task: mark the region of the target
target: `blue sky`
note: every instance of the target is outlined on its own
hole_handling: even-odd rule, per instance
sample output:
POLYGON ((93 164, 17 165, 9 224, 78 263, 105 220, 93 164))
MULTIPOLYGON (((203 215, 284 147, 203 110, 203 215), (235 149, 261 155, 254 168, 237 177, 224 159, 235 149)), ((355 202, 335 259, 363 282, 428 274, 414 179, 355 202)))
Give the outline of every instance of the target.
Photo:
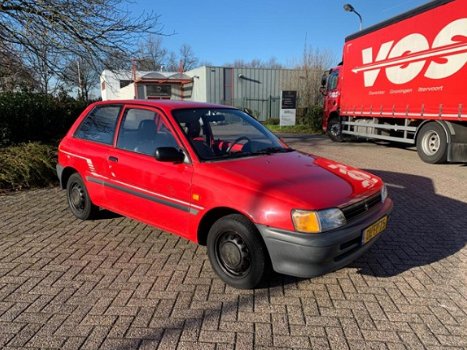
POLYGON ((306 42, 314 49, 331 52, 336 61, 340 60, 342 47, 345 36, 358 31, 359 21, 357 15, 343 10, 343 5, 349 1, 362 16, 364 28, 416 7, 427 2, 427 0, 396 0, 388 1, 366 0, 239 0, 235 1, 219 0, 133 0, 128 9, 136 15, 143 9, 153 11, 160 16, 159 22, 164 28, 165 33, 177 33, 163 38, 163 46, 170 51, 176 51, 184 43, 190 44, 196 56, 203 62, 208 62, 214 65, 221 65, 232 62, 237 59, 248 61, 255 59, 266 61, 274 56, 280 63, 291 66, 299 62, 306 42))

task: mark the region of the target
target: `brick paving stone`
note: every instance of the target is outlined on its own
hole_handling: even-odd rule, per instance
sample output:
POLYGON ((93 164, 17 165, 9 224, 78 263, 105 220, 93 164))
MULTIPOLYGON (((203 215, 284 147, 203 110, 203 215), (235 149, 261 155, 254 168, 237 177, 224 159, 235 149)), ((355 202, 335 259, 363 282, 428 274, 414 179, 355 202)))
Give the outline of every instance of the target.
POLYGON ((201 343, 181 341, 178 344, 177 350, 215 350, 216 348, 216 344, 214 343, 201 343))
POLYGON ((216 277, 209 263, 205 248, 132 220, 107 213, 97 220, 84 222, 74 218, 67 208, 64 192, 56 188, 43 189, 0 195, 0 347, 6 349, 20 348, 103 349, 291 349, 462 349, 467 348, 467 246, 467 174, 464 167, 457 164, 437 166, 425 164, 410 150, 367 143, 333 143, 323 137, 307 136, 286 138, 293 147, 369 170, 384 179, 396 204, 387 231, 366 254, 343 269, 314 279, 302 279, 274 274, 265 286, 254 291, 237 290, 226 285, 216 277))
POLYGON ((276 335, 274 335, 273 340, 274 345, 280 347, 289 348, 309 348, 310 346, 309 339, 308 337, 300 336, 276 335))

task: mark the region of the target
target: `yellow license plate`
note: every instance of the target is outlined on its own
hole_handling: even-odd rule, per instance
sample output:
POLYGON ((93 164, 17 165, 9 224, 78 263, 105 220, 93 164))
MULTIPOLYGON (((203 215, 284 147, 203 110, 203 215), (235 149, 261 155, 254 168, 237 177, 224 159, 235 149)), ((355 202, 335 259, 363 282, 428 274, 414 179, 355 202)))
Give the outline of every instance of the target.
POLYGON ((389 217, 385 216, 364 230, 363 233, 362 243, 365 244, 368 242, 380 233, 385 230, 387 226, 388 218, 389 217))

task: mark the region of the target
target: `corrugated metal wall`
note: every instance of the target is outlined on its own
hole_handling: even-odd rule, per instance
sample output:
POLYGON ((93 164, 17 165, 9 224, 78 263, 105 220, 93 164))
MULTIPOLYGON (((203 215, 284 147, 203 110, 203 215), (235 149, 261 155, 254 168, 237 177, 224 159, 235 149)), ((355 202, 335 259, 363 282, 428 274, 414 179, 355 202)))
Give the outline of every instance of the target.
POLYGON ((300 80, 300 71, 296 70, 254 68, 208 67, 206 67, 206 102, 232 105, 238 108, 249 108, 259 120, 265 120, 269 118, 275 118, 279 117, 279 100, 281 90, 297 90, 297 85, 300 80), (229 88, 232 84, 232 96, 228 96, 229 88), (231 80, 226 75, 230 75, 231 80))

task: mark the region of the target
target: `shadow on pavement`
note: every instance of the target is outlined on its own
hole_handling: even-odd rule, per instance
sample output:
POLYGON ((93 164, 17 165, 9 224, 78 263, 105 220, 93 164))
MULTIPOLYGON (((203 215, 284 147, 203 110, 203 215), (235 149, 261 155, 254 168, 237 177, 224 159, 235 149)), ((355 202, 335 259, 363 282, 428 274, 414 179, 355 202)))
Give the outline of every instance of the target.
POLYGON ((361 274, 383 277, 395 276, 414 267, 424 266, 451 256, 461 250, 467 242, 467 203, 456 200, 436 194, 433 183, 430 178, 400 173, 367 169, 368 171, 379 176, 387 183, 390 197, 394 200, 394 208, 387 231, 382 236, 368 252, 348 266, 358 268, 361 274))
POLYGON ((105 209, 101 209, 97 215, 98 216, 94 219, 97 220, 105 220, 119 218, 123 216, 119 214, 105 209))

